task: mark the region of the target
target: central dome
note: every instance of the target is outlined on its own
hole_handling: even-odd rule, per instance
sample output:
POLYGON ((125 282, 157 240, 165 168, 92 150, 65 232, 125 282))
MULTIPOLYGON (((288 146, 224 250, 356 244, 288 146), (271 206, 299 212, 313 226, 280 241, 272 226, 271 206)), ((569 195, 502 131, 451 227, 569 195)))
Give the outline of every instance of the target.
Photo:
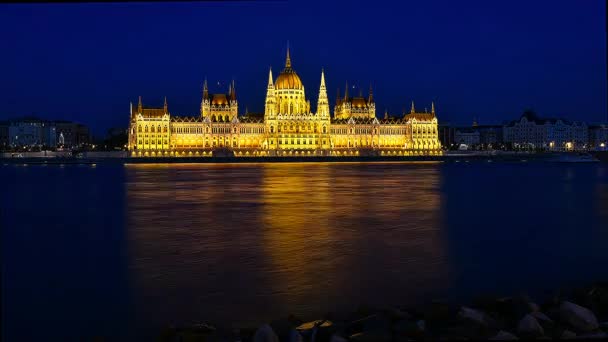
POLYGON ((299 77, 295 71, 291 67, 291 62, 289 52, 289 48, 287 51, 287 56, 286 61, 285 68, 279 75, 276 80, 275 85, 275 89, 303 89, 303 85, 299 77))

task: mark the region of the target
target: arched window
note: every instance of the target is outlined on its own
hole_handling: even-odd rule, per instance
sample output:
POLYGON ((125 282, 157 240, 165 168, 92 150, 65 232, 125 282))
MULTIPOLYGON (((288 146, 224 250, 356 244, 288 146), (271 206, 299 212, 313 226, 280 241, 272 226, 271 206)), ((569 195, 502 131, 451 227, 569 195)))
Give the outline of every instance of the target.
POLYGON ((274 126, 271 126, 270 129, 270 133, 274 133, 274 126))
POLYGON ((323 132, 325 135, 326 131, 326 126, 323 126, 323 132))
POLYGON ((145 133, 148 133, 148 126, 145 126, 145 133))
POLYGON ((138 126, 138 133, 141 133, 142 131, 142 130, 141 126, 138 126))

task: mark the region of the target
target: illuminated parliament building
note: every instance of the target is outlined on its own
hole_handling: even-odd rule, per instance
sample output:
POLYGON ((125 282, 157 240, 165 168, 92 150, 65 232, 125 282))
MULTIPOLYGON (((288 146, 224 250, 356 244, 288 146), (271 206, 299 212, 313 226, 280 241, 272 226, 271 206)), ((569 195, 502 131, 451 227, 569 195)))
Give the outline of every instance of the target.
POLYGON ((230 84, 228 93, 209 94, 206 80, 203 86, 200 116, 190 117, 170 115, 166 98, 162 108, 144 107, 140 96, 137 106, 131 104, 131 112, 128 147, 132 156, 211 156, 217 151, 227 151, 235 156, 347 156, 380 155, 390 156, 419 155, 435 155, 441 153, 434 103, 430 113, 416 112, 413 102, 409 113, 399 117, 389 117, 386 113, 383 119, 376 118, 376 107, 371 87, 367 98, 360 93, 358 97, 350 97, 347 87, 343 96, 338 95, 332 118, 328 99, 324 71, 321 75, 316 113, 312 113, 310 101, 306 97, 305 90, 300 78, 293 68, 288 48, 284 70, 273 80, 272 69, 269 72, 264 115, 238 115, 238 102, 234 81, 230 84))

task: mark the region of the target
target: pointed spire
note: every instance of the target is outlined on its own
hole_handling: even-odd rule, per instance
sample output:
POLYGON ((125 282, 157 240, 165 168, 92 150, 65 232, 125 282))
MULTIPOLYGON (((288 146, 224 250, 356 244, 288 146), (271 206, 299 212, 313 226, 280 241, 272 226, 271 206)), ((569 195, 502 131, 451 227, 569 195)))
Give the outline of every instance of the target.
POLYGON ((435 115, 433 114, 435 114, 435 109, 434 102, 432 102, 431 110, 431 114, 435 115))
POLYGON ((375 102, 374 101, 373 96, 373 91, 371 83, 370 82, 369 95, 368 102, 371 103, 375 102))
POLYGON ((359 90, 359 97, 363 97, 362 89, 360 87, 359 90))
POLYGON ((388 119, 388 114, 387 110, 385 110, 384 119, 388 119))
POLYGON ((168 107, 167 98, 165 95, 164 100, 164 110, 166 114, 168 107))
POLYGON ((141 113, 142 111, 143 106, 142 103, 142 98, 143 97, 139 96, 138 107, 138 112, 141 113))
POLYGON ((287 48, 287 52, 286 57, 285 68, 291 68, 291 63, 290 54, 289 43, 288 41, 287 48))
POLYGON ((203 87, 203 100, 207 99, 209 98, 208 89, 207 80, 205 77, 203 87))
POLYGON ((269 72, 268 83, 268 84, 269 89, 272 85, 273 87, 273 80, 272 69, 270 66, 269 72))
POLYGON ((414 102, 413 100, 411 104, 411 109, 410 113, 413 114, 415 113, 415 109, 414 102))
POLYGON ((325 84, 324 71, 322 67, 321 76, 321 87, 325 88, 325 84))
POLYGON ((231 99, 232 101, 236 101, 236 95, 235 82, 236 81, 232 80, 231 91, 231 99))
POLYGON ((348 99, 348 84, 346 80, 345 91, 344 100, 347 101, 348 99))

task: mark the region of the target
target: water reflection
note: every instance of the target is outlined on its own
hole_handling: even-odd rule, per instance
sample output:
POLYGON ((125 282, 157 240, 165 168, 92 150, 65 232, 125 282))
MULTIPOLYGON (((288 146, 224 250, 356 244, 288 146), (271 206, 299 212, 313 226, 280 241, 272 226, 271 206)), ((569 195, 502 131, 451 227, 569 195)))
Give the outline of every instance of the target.
POLYGON ((173 321, 206 320, 229 320, 239 324, 255 323, 291 312, 303 316, 350 309, 363 302, 380 305, 397 302, 411 302, 420 295, 436 292, 449 284, 439 221, 441 208, 440 191, 440 165, 431 163, 375 164, 290 163, 286 164, 156 165, 130 165, 126 167, 127 183, 127 227, 130 237, 133 292, 142 323, 162 324, 173 321))

